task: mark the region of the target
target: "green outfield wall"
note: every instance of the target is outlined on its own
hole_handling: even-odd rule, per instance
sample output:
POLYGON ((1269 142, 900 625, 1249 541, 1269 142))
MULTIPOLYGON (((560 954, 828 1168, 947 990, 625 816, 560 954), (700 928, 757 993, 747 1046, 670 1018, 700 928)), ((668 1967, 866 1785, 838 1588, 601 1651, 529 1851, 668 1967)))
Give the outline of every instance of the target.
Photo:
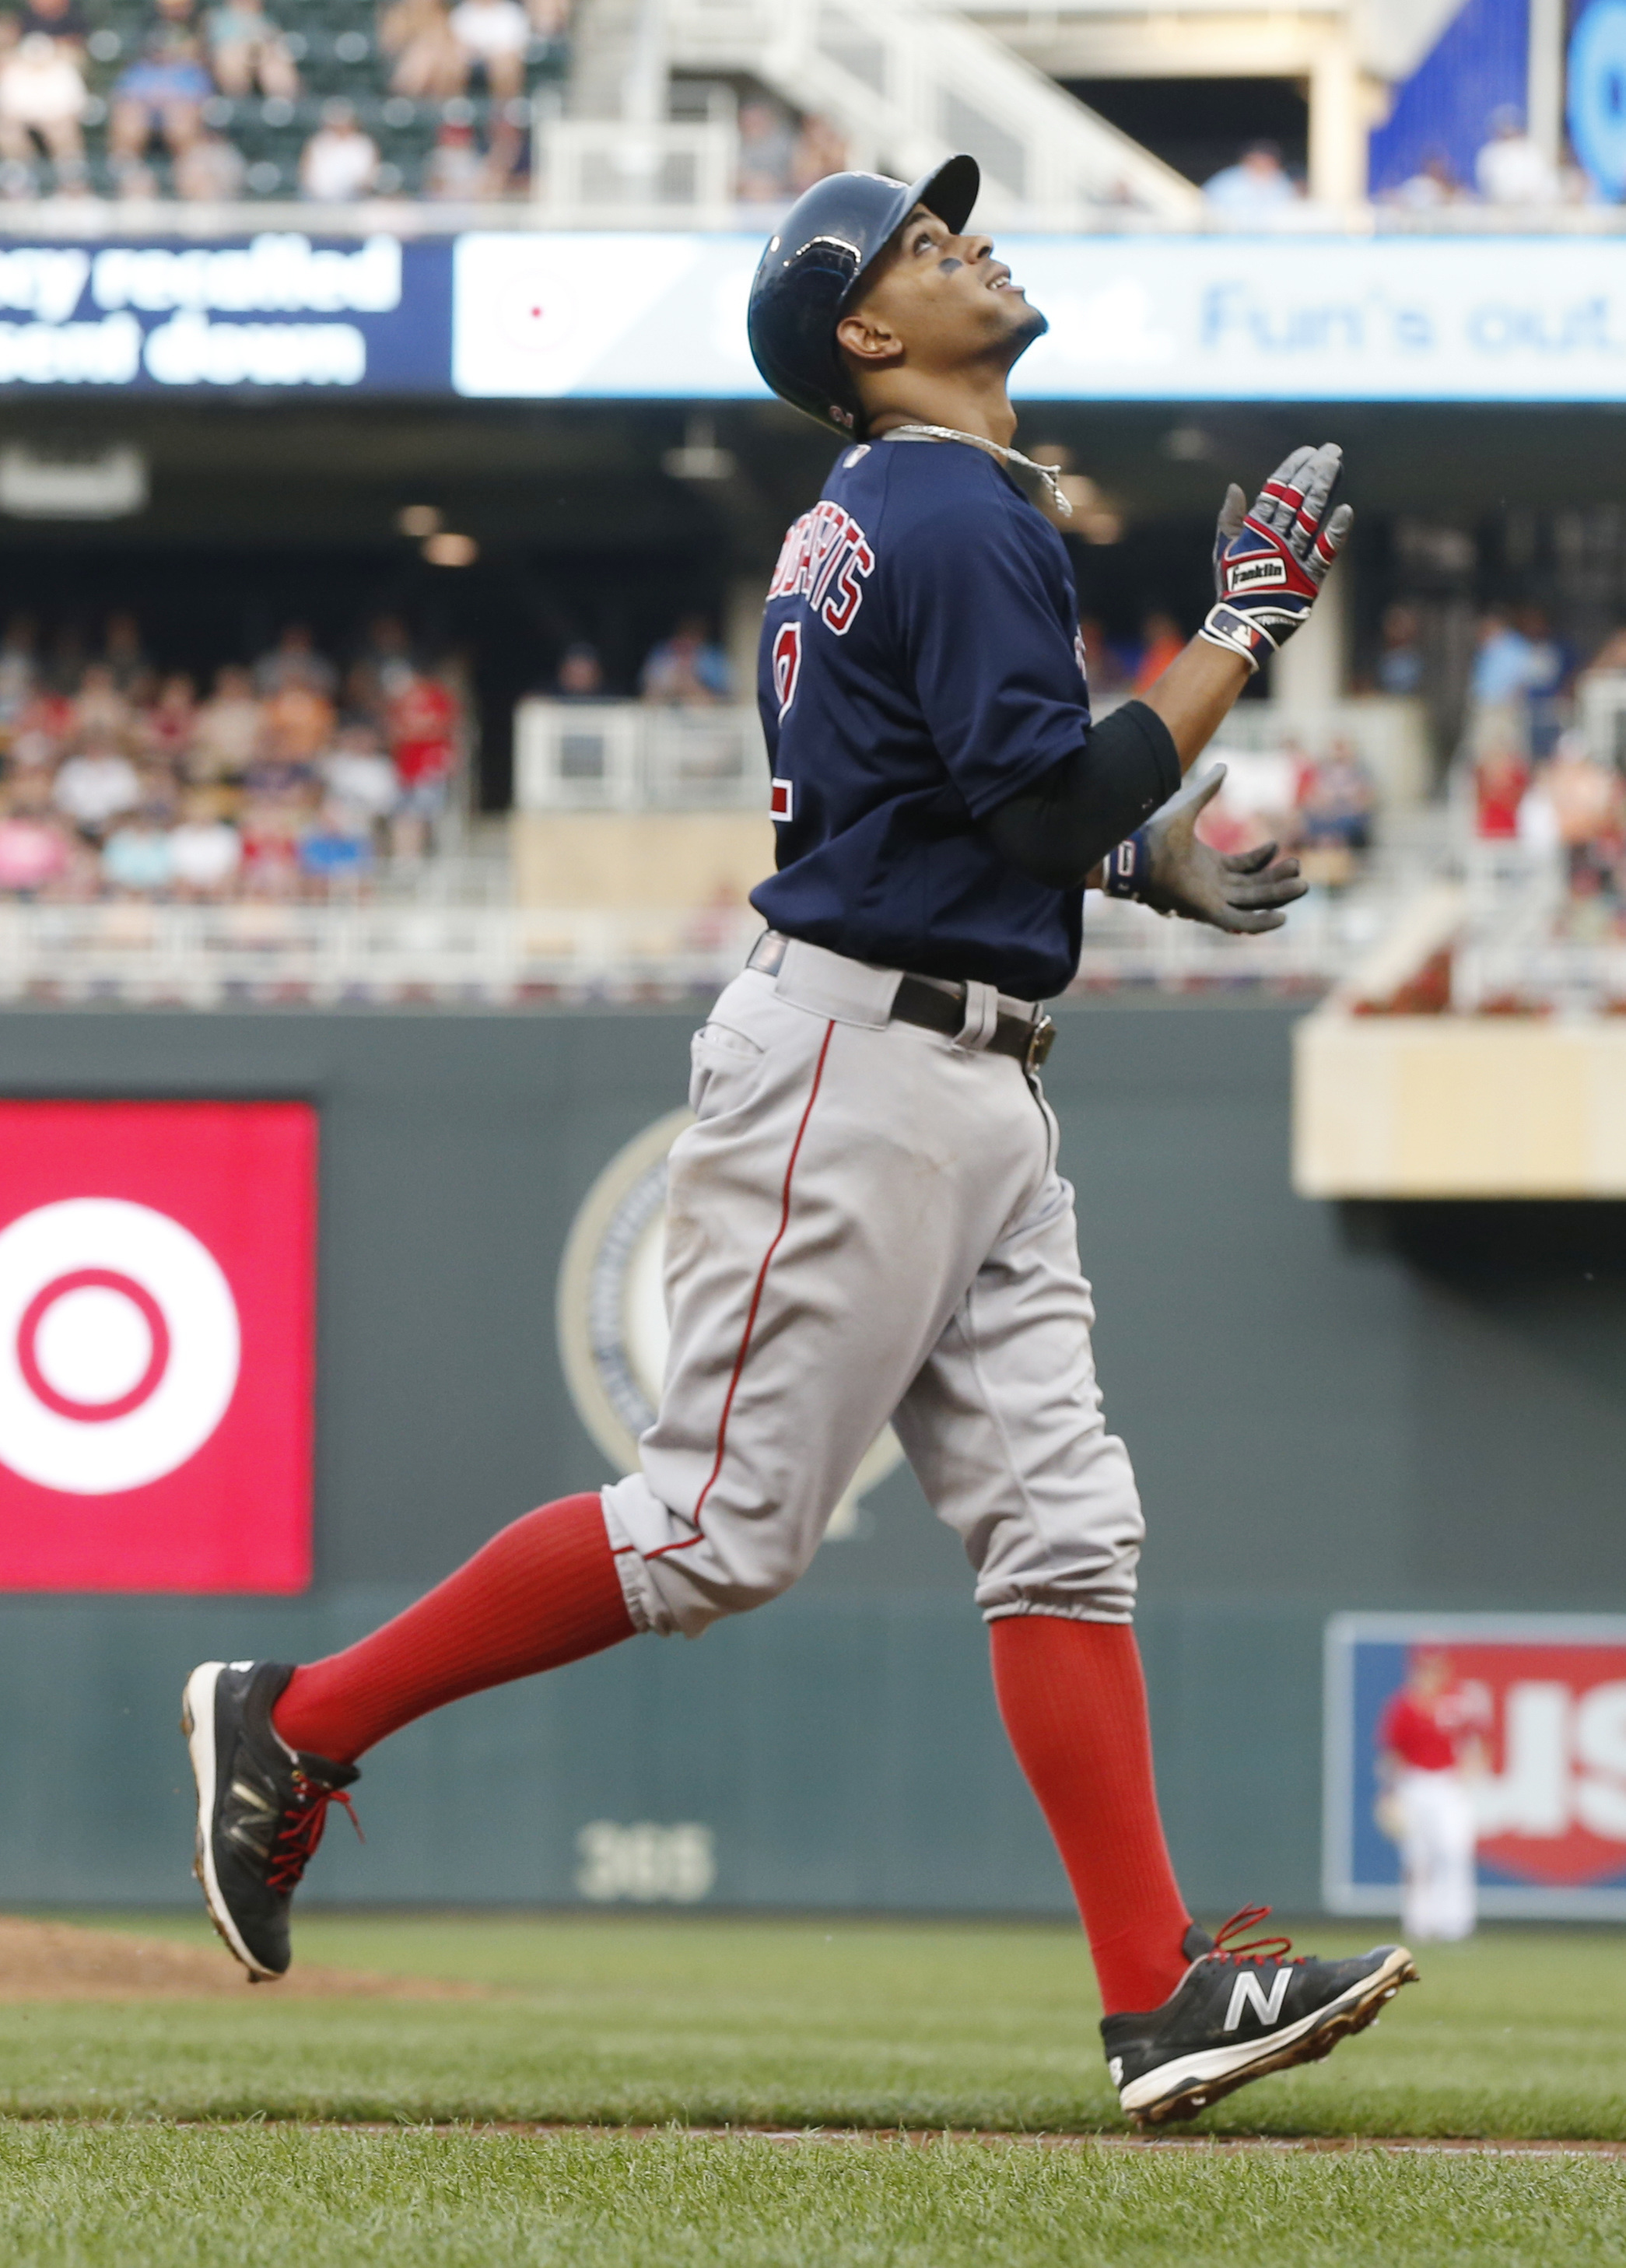
MULTIPOLYGON (((1142 1624, 1170 1837, 1194 1904, 1313 1905, 1319 1877, 1321 1624, 1335 1608, 1620 1609, 1626 1602, 1626 1233, 1611 1205, 1334 1207, 1294 1199, 1287 1182, 1290 1012, 1280 1007, 1152 1005, 1069 1012, 1049 1071, 1100 1314, 1097 1348, 1111 1417, 1134 1451, 1151 1524, 1142 1624)), ((302 1097, 320 1109, 321 1193, 315 1587, 299 1601, 14 1596, 0 1601, 0 1903, 42 1904, 187 1900, 190 1835, 175 1707, 184 1671, 203 1654, 309 1656, 357 1635, 531 1504, 609 1476, 565 1390, 555 1340, 555 1286, 570 1222, 607 1156, 682 1099, 692 1010, 519 1015, 16 1012, 0 1016, 0 1094, 20 1096, 302 1097)), ((310 1890, 337 1900, 528 1903, 673 1896, 718 1904, 1049 1913, 1065 1907, 1065 1884, 1001 1738, 962 1557, 901 1471, 873 1492, 857 1535, 826 1546, 796 1593, 696 1644, 644 1639, 547 1679, 472 1700, 403 1734, 369 1760, 359 1793, 366 1844, 335 1826, 310 1890)))

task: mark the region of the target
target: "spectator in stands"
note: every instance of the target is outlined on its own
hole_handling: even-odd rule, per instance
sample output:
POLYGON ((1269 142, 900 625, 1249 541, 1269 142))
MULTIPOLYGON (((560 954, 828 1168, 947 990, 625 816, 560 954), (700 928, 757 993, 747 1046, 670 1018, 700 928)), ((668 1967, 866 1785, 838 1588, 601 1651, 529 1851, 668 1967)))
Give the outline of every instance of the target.
POLYGON ((1377 689, 1388 696, 1414 696, 1422 689, 1424 666, 1418 617, 1414 608, 1396 601, 1386 608, 1380 628, 1380 649, 1376 669, 1377 689))
POLYGON ((1284 165, 1280 148, 1274 141, 1262 140, 1251 144, 1235 162, 1210 177, 1203 186, 1203 197, 1215 210, 1241 217, 1255 217, 1282 210, 1297 202, 1300 191, 1284 165))
POLYGON ((323 104, 320 126, 305 144, 299 161, 298 176, 302 195, 316 202, 333 203, 350 202, 369 194, 377 180, 381 158, 377 146, 358 123, 353 105, 337 99, 323 104))
POLYGON ((157 703, 140 715, 136 731, 142 753, 151 761, 177 768, 188 756, 195 734, 198 717, 195 682, 188 674, 177 674, 164 681, 157 703))
POLYGON ((443 202, 476 202, 493 194, 497 184, 491 158, 479 151, 472 125, 444 121, 438 129, 436 142, 424 171, 423 193, 428 200, 443 202))
POLYGON ((694 614, 681 620, 670 636, 652 647, 640 672, 639 688, 643 699, 652 703, 699 706, 727 700, 732 688, 727 660, 722 648, 711 639, 705 617, 694 614))
POLYGON ((256 86, 263 96, 293 99, 300 92, 298 74, 280 28, 265 16, 261 0, 224 0, 208 15, 206 27, 210 60, 217 85, 224 94, 239 99, 253 94, 256 86))
POLYGON ((1093 616, 1083 616, 1078 624, 1079 639, 1084 652, 1086 681, 1092 702, 1099 709, 1102 702, 1112 703, 1126 697, 1129 684, 1121 659, 1107 637, 1103 623, 1093 616))
POLYGON ((1490 121, 1489 138, 1477 153, 1475 175, 1481 195, 1490 204, 1518 209, 1556 204, 1560 196, 1560 183, 1555 168, 1534 139, 1526 132, 1522 114, 1515 106, 1498 107, 1490 121))
POLYGON ((374 715, 381 725, 388 701, 405 688, 415 674, 412 644, 407 628, 398 616, 382 614, 371 619, 352 669, 353 704, 374 715))
POLYGON ((1504 743, 1487 745, 1477 757, 1474 773, 1476 831, 1482 841, 1512 841, 1519 838, 1519 811, 1530 782, 1530 770, 1521 750, 1504 743))
POLYGON ((168 837, 171 877, 177 896, 208 900, 224 895, 234 881, 241 866, 242 845, 237 828, 220 813, 209 792, 195 792, 187 800, 180 821, 168 837))
POLYGON ((791 193, 795 195, 829 175, 846 170, 849 159, 848 144, 839 129, 830 120, 816 114, 808 115, 804 121, 794 146, 790 167, 791 193))
POLYGON ((77 0, 26 0, 18 18, 20 34, 25 37, 36 33, 50 38, 58 47, 69 48, 77 59, 83 59, 92 26, 77 0))
POLYGON ((335 746, 320 762, 319 768, 330 804, 342 808, 366 828, 390 817, 399 803, 401 787, 395 766, 381 747, 376 732, 371 724, 352 722, 339 731, 335 746))
POLYGON ((266 702, 263 711, 264 738, 263 754, 271 762, 285 767, 309 767, 329 748, 336 720, 333 702, 316 685, 299 678, 291 678, 266 702))
POLYGON ((120 690, 129 692, 134 681, 150 666, 136 616, 127 611, 117 611, 107 617, 104 637, 103 659, 120 690))
POLYGON ((221 133, 207 128, 173 160, 173 177, 176 195, 183 200, 196 202, 231 202, 241 198, 246 165, 241 151, 221 133))
POLYGON ((197 711, 191 751, 187 767, 189 777, 200 784, 222 782, 240 783, 258 755, 263 730, 263 712, 248 671, 226 666, 217 672, 212 696, 197 711))
POLYGON ((285 626, 276 647, 259 658, 254 667, 254 686, 261 696, 269 697, 291 684, 306 685, 331 699, 336 689, 338 679, 334 665, 317 651, 309 624, 296 621, 285 626))
POLYGON ((84 149, 80 122, 87 97, 77 49, 38 31, 26 33, 0 63, 0 156, 12 165, 31 166, 37 144, 55 164, 59 191, 80 188, 84 181, 84 149))
POLYGON ((530 22, 519 0, 460 0, 448 18, 451 32, 464 54, 468 70, 483 71, 490 95, 498 101, 511 99, 523 92, 525 59, 531 38, 530 22))
POLYGON ((75 732, 75 703, 41 685, 29 698, 17 718, 11 749, 12 766, 22 770, 47 771, 55 764, 75 732))
POLYGON ((1147 615, 1143 624, 1143 644, 1140 658, 1135 672, 1132 689, 1137 695, 1145 691, 1159 680, 1186 644, 1178 622, 1166 611, 1154 610, 1147 615))
POLYGON ((103 741, 111 746, 121 744, 131 726, 131 703, 120 689, 110 668, 105 664, 92 664, 85 668, 77 693, 72 702, 72 733, 84 742, 103 741))
POLYGON ((11 794, 0 802, 0 893, 30 901, 66 878, 70 865, 70 846, 60 823, 11 794))
POLYGON ((394 844, 398 856, 420 858, 428 846, 430 832, 445 814, 458 751, 460 704, 450 686, 439 675, 416 672, 390 699, 386 716, 391 755, 401 787, 394 819, 394 844))
POLYGON ((160 808, 140 806, 107 834, 100 856, 103 881, 114 891, 127 895, 150 895, 164 892, 173 877, 170 837, 165 823, 167 814, 160 808))
POLYGON ((369 875, 372 863, 372 847, 365 821, 346 805, 329 799, 298 839, 298 868, 309 895, 324 895, 336 884, 353 892, 369 875))
POLYGON ((142 784, 135 766, 117 748, 103 745, 92 747, 63 762, 55 776, 52 793, 57 809, 89 839, 99 839, 114 821, 136 807, 142 800, 142 784))
POLYGON ((468 55, 453 33, 443 0, 395 0, 379 17, 378 40, 382 53, 395 59, 389 84, 394 93, 417 100, 443 101, 462 92, 468 72, 468 55))
POLYGON ((569 31, 572 10, 572 0, 526 0, 527 11, 533 28, 539 38, 550 41, 561 40, 569 31))
POLYGON ((213 81, 199 58, 197 40, 188 31, 161 22, 149 34, 141 56, 121 75, 113 90, 107 147, 115 173, 140 165, 155 134, 176 157, 195 142, 201 129, 202 106, 214 93, 213 81))
POLYGON ((1299 800, 1299 839, 1308 848, 1337 848, 1357 855, 1369 849, 1376 800, 1374 787, 1351 742, 1343 738, 1335 740, 1326 759, 1308 768, 1299 800))
POLYGON ((36 630, 33 617, 26 615, 11 616, 0 640, 0 732, 9 731, 16 723, 33 692, 36 671, 36 630))
POLYGON ((1458 180, 1446 151, 1436 149, 1426 156, 1418 170, 1392 193, 1388 201, 1400 207, 1415 210, 1432 210, 1451 204, 1471 201, 1471 193, 1458 180))
POLYGON ((604 698, 606 690, 605 674, 598 650, 589 643, 578 640, 568 646, 561 659, 555 676, 555 696, 565 700, 586 700, 604 698))
POLYGON ((776 103, 759 99, 742 103, 738 113, 739 148, 737 195, 741 202, 774 204, 787 202, 792 194, 792 170, 798 137, 789 116, 776 103))

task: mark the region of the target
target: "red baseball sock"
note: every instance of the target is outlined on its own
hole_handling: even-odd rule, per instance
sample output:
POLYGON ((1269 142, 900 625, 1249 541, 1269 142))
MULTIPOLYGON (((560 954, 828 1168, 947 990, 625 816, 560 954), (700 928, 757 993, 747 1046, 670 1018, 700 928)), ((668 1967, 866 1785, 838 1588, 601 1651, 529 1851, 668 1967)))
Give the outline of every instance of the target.
POLYGON ((999 1618, 990 1626, 995 1689, 1004 1727, 1059 1848, 1088 1936, 1106 2014, 1151 2010, 1174 1991, 1187 1966, 1180 1948, 1191 1922, 1172 1871, 1158 1811, 1144 1687, 1137 1646, 1131 1626, 1035 1614, 999 1618))
POLYGON ((345 1764, 416 1718, 463 1696, 568 1663, 610 1646, 633 1633, 597 1493, 574 1496, 541 1506, 511 1524, 438 1587, 383 1627, 342 1652, 298 1669, 272 1711, 274 1728, 291 1748, 345 1764))

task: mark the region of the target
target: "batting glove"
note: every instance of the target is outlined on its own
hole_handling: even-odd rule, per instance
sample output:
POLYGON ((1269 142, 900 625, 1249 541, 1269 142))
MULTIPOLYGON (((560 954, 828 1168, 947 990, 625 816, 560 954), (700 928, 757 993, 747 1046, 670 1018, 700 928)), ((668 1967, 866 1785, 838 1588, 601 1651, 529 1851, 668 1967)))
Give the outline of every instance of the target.
POLYGON ((1330 507, 1342 471, 1342 451, 1336 444, 1299 448, 1282 463, 1248 511, 1243 489, 1230 485, 1218 522, 1214 556, 1217 599, 1198 635, 1209 642, 1240 655, 1255 672, 1268 654, 1279 649, 1305 621, 1353 520, 1350 506, 1330 507))
POLYGON ((1107 895, 1136 898, 1159 913, 1194 920, 1231 933, 1256 933, 1281 927, 1286 920, 1285 907, 1305 895, 1307 888, 1296 858, 1278 858, 1275 842, 1224 856, 1196 836, 1196 821, 1224 784, 1226 767, 1219 762, 1197 784, 1187 786, 1108 858, 1104 884, 1107 895))

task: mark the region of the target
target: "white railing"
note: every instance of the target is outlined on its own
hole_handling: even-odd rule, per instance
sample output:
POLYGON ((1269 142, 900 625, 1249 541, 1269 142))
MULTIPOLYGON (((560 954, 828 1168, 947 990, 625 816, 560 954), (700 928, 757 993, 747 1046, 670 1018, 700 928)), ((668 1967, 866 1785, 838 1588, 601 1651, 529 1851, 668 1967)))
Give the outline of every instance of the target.
POLYGON ((515 806, 522 812, 578 810, 768 809, 769 774, 760 721, 754 708, 732 704, 689 708, 611 702, 559 702, 533 698, 519 704, 515 722, 515 806))
POLYGON ((123 902, 100 905, 0 905, 0 1001, 60 1005, 176 1005, 205 1008, 246 1005, 360 1005, 415 1000, 473 1006, 710 991, 736 972, 761 923, 747 910, 643 909, 636 913, 495 908, 305 907, 264 902, 201 907, 123 902))
MULTIPOLYGON (((592 910, 500 907, 305 906, 264 902, 201 907, 127 902, 84 905, 0 905, 0 1003, 218 1008, 249 1005, 336 1007, 417 1002, 475 1007, 707 996, 736 975, 762 923, 747 907, 592 910)), ((1365 949, 1388 916, 1382 902, 1315 897, 1296 909, 1286 930, 1259 939, 1236 939, 1092 896, 1075 995, 1150 989, 1203 996, 1253 990, 1310 993, 1334 983, 1365 949)))
POLYGON ((989 31, 954 13, 943 13, 921 0, 669 0, 663 29, 668 63, 680 70, 754 73, 798 108, 827 114, 848 139, 851 163, 911 177, 925 172, 952 150, 968 150, 984 168, 981 219, 1006 227, 1023 214, 1043 210, 1063 226, 1077 226, 1100 210, 1128 206, 1171 222, 1188 221, 1202 210, 1200 194, 1184 178, 1076 100, 989 31))
POLYGON ((655 124, 553 119, 535 136, 535 215, 543 225, 564 228, 660 225, 727 229, 736 222, 735 189, 739 148, 737 130, 727 122, 655 124))

